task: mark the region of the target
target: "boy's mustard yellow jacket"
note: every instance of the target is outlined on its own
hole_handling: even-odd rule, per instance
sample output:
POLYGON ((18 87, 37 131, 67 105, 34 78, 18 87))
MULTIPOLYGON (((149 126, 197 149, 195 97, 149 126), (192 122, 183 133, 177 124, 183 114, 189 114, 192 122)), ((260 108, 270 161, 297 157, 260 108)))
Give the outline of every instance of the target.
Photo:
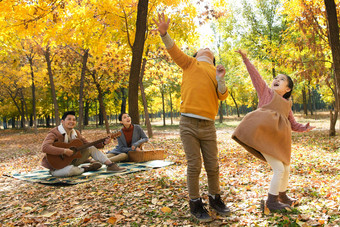
POLYGON ((214 120, 218 112, 218 100, 225 100, 228 95, 227 91, 223 94, 219 92, 217 88, 218 86, 216 78, 216 67, 213 65, 206 62, 201 61, 197 61, 196 58, 188 56, 178 48, 176 44, 172 48, 167 50, 170 55, 174 61, 179 67, 183 69, 183 75, 181 89, 181 105, 180 109, 181 113, 189 113, 209 118, 214 120))

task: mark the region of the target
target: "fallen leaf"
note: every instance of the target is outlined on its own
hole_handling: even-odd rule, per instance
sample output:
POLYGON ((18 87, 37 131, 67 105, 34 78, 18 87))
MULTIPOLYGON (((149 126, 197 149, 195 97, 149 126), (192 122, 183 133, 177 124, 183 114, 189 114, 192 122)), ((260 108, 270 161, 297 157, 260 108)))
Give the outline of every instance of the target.
POLYGON ((111 217, 108 219, 108 223, 113 224, 115 224, 117 222, 117 218, 115 217, 111 217))
POLYGON ((163 213, 170 213, 172 211, 171 208, 167 207, 162 207, 161 210, 163 213))

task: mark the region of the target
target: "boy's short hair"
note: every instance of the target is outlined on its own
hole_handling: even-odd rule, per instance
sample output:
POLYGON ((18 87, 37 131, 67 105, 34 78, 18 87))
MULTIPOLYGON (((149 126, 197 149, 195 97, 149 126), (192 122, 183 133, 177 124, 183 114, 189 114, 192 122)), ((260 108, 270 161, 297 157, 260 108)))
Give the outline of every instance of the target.
POLYGON ((72 115, 75 116, 75 111, 68 111, 64 113, 62 117, 62 120, 65 120, 68 115, 72 115))

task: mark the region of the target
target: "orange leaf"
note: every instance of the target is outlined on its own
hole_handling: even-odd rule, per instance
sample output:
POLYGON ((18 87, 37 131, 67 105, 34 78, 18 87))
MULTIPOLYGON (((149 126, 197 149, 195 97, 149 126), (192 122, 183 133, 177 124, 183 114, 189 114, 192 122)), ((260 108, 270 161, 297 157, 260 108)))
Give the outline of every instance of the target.
POLYGON ((269 215, 270 214, 270 210, 269 209, 266 205, 265 203, 264 209, 264 213, 265 215, 269 215))
POLYGON ((318 220, 319 224, 323 225, 324 223, 325 225, 325 220, 320 220, 322 219, 318 220))
POLYGON ((91 220, 91 218, 87 217, 86 216, 83 220, 83 223, 85 223, 91 220))
POLYGON ((111 217, 108 219, 108 223, 113 224, 115 224, 117 222, 117 218, 115 217, 111 217))
POLYGON ((163 213, 170 213, 172 211, 171 208, 167 207, 162 207, 161 210, 163 213))

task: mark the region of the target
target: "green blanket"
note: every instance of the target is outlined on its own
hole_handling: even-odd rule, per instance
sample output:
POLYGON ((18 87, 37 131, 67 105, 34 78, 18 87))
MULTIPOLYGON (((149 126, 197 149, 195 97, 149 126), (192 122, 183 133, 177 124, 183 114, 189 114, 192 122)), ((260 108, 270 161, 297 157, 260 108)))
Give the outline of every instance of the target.
POLYGON ((106 172, 106 166, 104 165, 98 170, 84 173, 81 175, 71 177, 59 178, 54 177, 50 174, 48 170, 39 170, 27 173, 15 173, 7 176, 13 177, 22 180, 29 181, 29 182, 45 184, 50 185, 72 185, 82 183, 96 179, 109 177, 112 176, 122 175, 141 171, 150 170, 155 168, 159 168, 167 166, 174 164, 173 162, 161 160, 156 160, 152 161, 137 163, 129 162, 119 163, 119 166, 127 168, 128 171, 115 173, 115 172, 106 172))

